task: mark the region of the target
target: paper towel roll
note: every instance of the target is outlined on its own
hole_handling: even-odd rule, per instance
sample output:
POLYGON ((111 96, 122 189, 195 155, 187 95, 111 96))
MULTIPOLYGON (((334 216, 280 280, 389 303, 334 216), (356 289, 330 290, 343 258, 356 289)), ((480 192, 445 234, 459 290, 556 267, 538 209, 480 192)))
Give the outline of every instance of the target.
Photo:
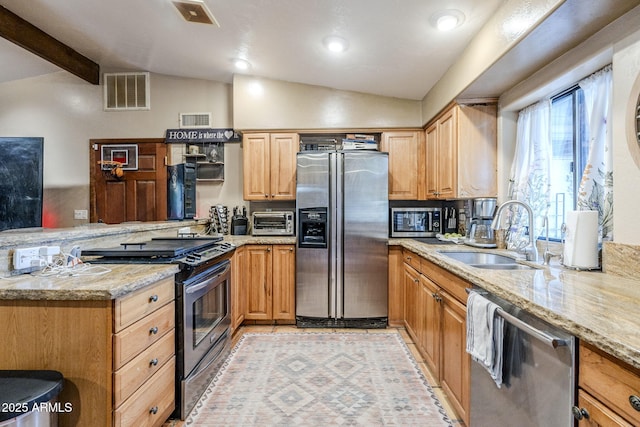
POLYGON ((592 269, 599 268, 598 253, 598 211, 568 211, 566 218, 566 222, 565 241, 563 255, 563 264, 568 267, 582 269, 592 269))

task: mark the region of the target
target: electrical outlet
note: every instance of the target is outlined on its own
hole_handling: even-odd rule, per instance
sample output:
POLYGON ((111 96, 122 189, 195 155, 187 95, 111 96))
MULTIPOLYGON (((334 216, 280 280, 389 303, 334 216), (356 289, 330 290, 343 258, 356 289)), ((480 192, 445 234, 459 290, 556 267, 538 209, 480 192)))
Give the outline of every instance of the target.
POLYGON ((74 219, 79 220, 88 219, 88 211, 83 209, 79 209, 81 210, 74 210, 74 219))
POLYGON ((21 270, 40 265, 40 247, 33 247, 31 248, 24 248, 16 249, 13 254, 13 265, 15 270, 21 270))

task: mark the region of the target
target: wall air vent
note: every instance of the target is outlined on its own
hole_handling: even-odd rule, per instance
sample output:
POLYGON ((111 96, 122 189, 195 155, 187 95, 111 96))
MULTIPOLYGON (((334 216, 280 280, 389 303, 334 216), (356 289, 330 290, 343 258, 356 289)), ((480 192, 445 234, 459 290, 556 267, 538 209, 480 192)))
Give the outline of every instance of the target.
POLYGON ((131 73, 105 73, 103 77, 104 93, 104 111, 146 110, 150 110, 150 93, 149 72, 133 72, 131 73))
POLYGON ((211 128, 211 123, 212 117, 211 113, 180 113, 179 120, 179 128, 211 128))

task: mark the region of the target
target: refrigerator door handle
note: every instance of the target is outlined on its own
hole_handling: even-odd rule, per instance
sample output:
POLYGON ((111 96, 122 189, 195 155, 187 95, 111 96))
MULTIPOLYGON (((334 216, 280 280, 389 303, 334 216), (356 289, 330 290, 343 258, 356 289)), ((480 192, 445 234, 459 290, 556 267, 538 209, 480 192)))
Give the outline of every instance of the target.
POLYGON ((335 233, 334 237, 335 247, 335 261, 336 265, 335 276, 336 281, 335 290, 335 303, 336 309, 335 318, 340 319, 344 317, 343 276, 344 248, 343 249, 344 203, 343 197, 344 191, 344 154, 339 152, 335 154, 336 173, 334 175, 336 179, 335 209, 335 233))
POLYGON ((335 319, 337 314, 337 291, 336 293, 337 262, 335 254, 337 253, 336 230, 336 179, 336 172, 337 168, 336 161, 336 153, 329 153, 329 176, 328 199, 328 218, 329 260, 329 290, 328 294, 329 302, 329 319, 335 319))

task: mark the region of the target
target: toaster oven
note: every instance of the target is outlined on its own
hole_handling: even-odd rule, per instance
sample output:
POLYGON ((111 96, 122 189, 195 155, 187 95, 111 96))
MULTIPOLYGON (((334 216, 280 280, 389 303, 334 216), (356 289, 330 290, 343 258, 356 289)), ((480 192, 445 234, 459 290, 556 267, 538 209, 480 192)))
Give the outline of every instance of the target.
POLYGON ((267 211, 265 212, 254 212, 252 216, 252 235, 257 236, 283 236, 294 235, 294 211, 267 211))
POLYGON ((390 237, 434 237, 442 231, 441 222, 442 208, 392 208, 390 218, 390 237))

